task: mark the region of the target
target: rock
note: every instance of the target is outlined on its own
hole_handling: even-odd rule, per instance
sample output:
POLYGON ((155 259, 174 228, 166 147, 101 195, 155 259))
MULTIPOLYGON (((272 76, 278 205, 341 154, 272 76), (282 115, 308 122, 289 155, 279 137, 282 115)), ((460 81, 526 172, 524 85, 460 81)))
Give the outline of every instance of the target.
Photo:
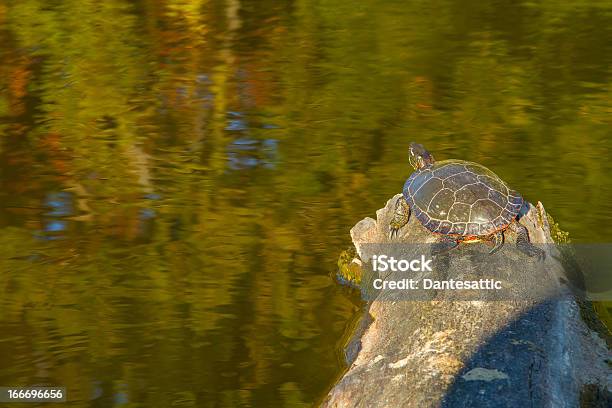
MULTIPOLYGON (((612 371, 608 362, 612 360, 612 355, 601 335, 589 328, 582 318, 581 304, 563 282, 564 271, 559 253, 552 241, 548 217, 542 204, 525 206, 520 222, 528 228, 531 241, 542 244, 548 255, 544 264, 517 251, 510 234, 506 234, 507 242, 499 253, 488 256, 486 245, 464 245, 450 253, 442 264, 445 276, 476 277, 491 273, 512 283, 512 288, 500 300, 474 299, 469 301, 431 295, 420 300, 409 299, 395 291, 385 290, 376 293, 368 308, 372 323, 359 335, 360 347, 351 346, 359 352, 348 370, 328 394, 323 407, 574 407, 594 398, 604 405, 611 401, 612 371), (534 291, 531 296, 521 297, 522 291, 542 285, 533 275, 534 270, 542 271, 541 277, 549 287, 544 291, 534 291)), ((376 220, 367 218, 356 224, 351 231, 353 243, 363 265, 370 265, 372 256, 383 248, 395 248, 404 260, 428 249, 428 244, 436 241, 436 236, 423 228, 414 217, 400 232, 400 245, 389 245, 388 225, 397 195, 377 212, 376 220)))

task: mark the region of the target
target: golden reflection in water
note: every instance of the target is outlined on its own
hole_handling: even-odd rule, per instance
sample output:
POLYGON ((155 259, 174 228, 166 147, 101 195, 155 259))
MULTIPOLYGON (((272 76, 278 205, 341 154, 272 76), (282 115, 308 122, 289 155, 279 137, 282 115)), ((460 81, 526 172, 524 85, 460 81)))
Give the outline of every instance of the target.
POLYGON ((511 3, 442 1, 435 5, 378 0, 355 2, 200 0, 126 2, 10 0, 0 5, 0 284, 0 384, 23 385, 47 382, 66 386, 73 406, 309 406, 318 401, 342 370, 341 339, 361 306, 355 294, 334 284, 336 255, 349 244, 348 230, 357 220, 370 215, 400 188, 410 172, 406 148, 412 139, 426 145, 438 159, 457 158, 481 162, 531 200, 540 200, 577 242, 610 242, 612 210, 609 65, 607 59, 610 1, 588 6, 577 2, 511 3))

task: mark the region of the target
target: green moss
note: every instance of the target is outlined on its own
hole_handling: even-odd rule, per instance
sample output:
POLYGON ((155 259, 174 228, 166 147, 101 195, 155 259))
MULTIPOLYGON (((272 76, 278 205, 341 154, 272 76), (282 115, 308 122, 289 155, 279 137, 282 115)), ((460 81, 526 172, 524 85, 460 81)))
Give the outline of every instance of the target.
POLYGON ((352 262, 355 258, 359 259, 355 249, 352 245, 350 248, 341 252, 338 261, 338 277, 341 282, 353 286, 360 286, 362 274, 361 266, 356 262, 352 262))
POLYGON ((547 217, 550 228, 550 232, 551 236, 555 243, 560 244, 569 244, 571 241, 569 237, 569 232, 563 231, 560 227, 558 223, 556 223, 551 215, 547 213, 547 217))

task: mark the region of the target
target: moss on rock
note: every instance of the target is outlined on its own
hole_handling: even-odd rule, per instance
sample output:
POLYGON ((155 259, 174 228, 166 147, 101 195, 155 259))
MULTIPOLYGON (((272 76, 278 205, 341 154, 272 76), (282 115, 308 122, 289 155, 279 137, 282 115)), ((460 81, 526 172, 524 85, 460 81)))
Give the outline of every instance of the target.
POLYGON ((342 283, 356 287, 360 285, 362 276, 361 262, 355 249, 352 245, 351 247, 341 252, 338 261, 338 280, 342 283))
POLYGON ((569 232, 563 231, 560 227, 558 223, 556 223, 551 215, 547 213, 547 217, 550 229, 551 236, 555 243, 560 244, 567 244, 571 242, 569 236, 569 232))

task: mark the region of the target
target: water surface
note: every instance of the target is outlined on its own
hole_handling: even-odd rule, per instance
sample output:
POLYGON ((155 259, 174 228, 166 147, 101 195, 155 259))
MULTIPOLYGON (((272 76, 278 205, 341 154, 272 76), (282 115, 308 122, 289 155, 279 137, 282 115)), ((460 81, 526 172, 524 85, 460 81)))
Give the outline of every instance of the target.
POLYGON ((371 215, 401 188, 410 171, 406 147, 412 139, 426 145, 438 159, 457 158, 479 162, 490 168, 531 201, 540 201, 576 242, 610 242, 612 235, 612 140, 610 130, 611 3, 569 1, 517 2, 291 1, 187 0, 93 1, 8 0, 0 4, 0 331, 0 385, 50 383, 66 386, 73 407, 310 406, 319 401, 343 369, 342 340, 362 306, 355 294, 333 282, 338 253, 349 245, 348 229, 358 220, 371 215))

